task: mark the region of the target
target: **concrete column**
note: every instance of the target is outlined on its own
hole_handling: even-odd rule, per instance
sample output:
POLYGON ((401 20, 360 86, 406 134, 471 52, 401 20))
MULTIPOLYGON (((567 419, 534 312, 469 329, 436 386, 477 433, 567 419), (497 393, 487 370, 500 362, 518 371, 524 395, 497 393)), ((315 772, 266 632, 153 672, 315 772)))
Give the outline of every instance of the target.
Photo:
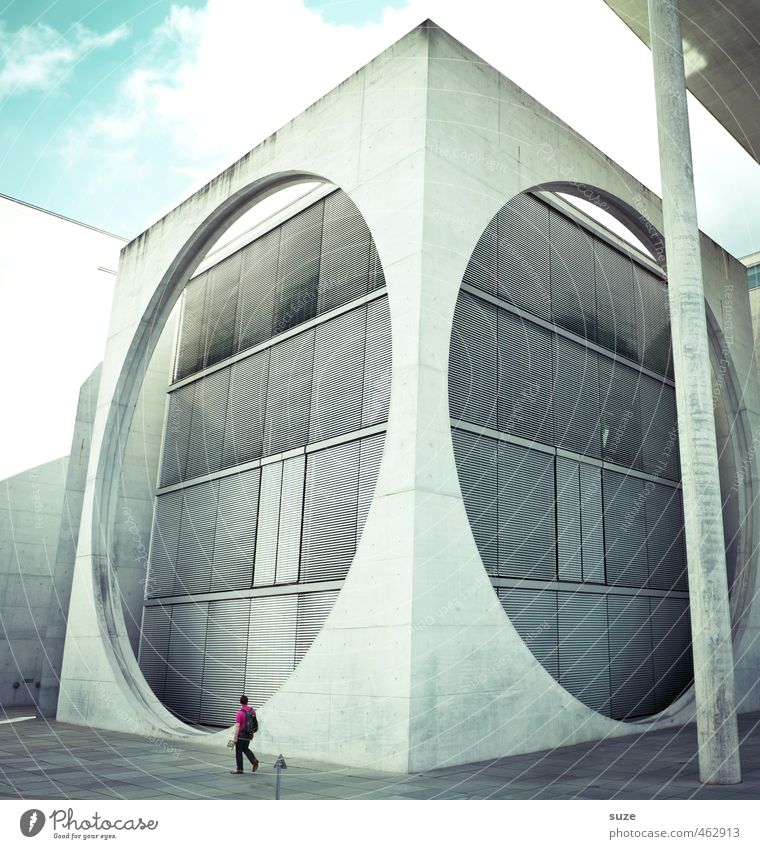
POLYGON ((670 308, 671 314, 691 612, 696 698, 700 780, 705 783, 730 784, 741 782, 734 690, 733 660, 717 454, 713 412, 703 286, 694 187, 681 34, 677 0, 648 0, 657 111, 670 308))

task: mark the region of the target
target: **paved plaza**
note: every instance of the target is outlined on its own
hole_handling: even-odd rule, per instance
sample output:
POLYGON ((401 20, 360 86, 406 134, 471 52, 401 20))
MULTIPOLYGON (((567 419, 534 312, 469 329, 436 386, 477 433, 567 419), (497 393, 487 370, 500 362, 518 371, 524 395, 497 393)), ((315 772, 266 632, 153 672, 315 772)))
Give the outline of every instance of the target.
MULTIPOLYGON (((287 769, 282 775, 282 798, 303 799, 760 799, 760 712, 739 717, 743 779, 740 785, 717 787, 699 785, 696 758, 696 728, 691 726, 408 775, 392 774, 287 758, 287 769)), ((96 731, 40 718, 20 721, 29 712, 20 711, 12 718, 18 721, 0 723, 0 799, 273 799, 275 792, 274 757, 263 757, 257 774, 229 775, 235 759, 230 751, 149 741, 136 735, 96 731)))

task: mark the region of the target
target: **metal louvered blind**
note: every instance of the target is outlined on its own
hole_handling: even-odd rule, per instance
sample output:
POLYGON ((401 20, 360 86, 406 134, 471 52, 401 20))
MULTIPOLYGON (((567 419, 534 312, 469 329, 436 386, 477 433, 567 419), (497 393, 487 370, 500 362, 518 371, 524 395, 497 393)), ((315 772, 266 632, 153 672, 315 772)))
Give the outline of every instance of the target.
POLYGON ((294 583, 298 580, 300 555, 306 459, 303 455, 285 460, 282 465, 282 479, 277 547, 276 572, 275 584, 285 584, 294 583))
POLYGON ((558 575, 560 580, 581 582, 583 578, 582 559, 580 481, 580 464, 557 456, 556 461, 557 538, 558 575))
POLYGON ((377 251, 374 241, 372 241, 370 247, 369 280, 368 291, 374 291, 386 285, 384 273, 377 251))
POLYGON ((603 471, 604 529, 606 552, 607 580, 608 584, 635 587, 647 587, 648 575, 644 502, 645 498, 641 479, 613 472, 603 471))
POLYGON ((634 262, 633 266, 634 296, 636 300, 636 315, 638 359, 644 366, 657 373, 672 377, 672 354, 668 292, 666 282, 634 262))
POLYGON ((599 356, 599 370, 602 448, 603 459, 628 467, 640 469, 643 464, 643 454, 641 434, 640 406, 639 389, 641 377, 640 373, 616 360, 612 360, 605 356, 599 356))
POLYGON ((344 192, 338 191, 327 197, 324 202, 324 219, 321 249, 321 264, 319 273, 318 314, 350 302, 367 293, 369 282, 370 250, 371 239, 369 230, 363 218, 354 204, 344 192))
POLYGON ((233 725, 239 705, 239 697, 244 692, 250 600, 245 599, 227 599, 208 603, 208 622, 204 650, 203 681, 200 711, 200 721, 205 724, 226 726, 233 725))
POLYGON ((301 569, 300 578, 302 582, 339 579, 345 576, 355 553, 360 442, 354 441, 310 454, 307 460, 301 569))
POLYGON ((645 507, 647 534, 647 553, 650 575, 650 586, 658 589, 687 591, 688 587, 684 533, 684 524, 681 491, 659 484, 649 484, 645 507))
POLYGON ((593 457, 601 457, 600 409, 598 356, 596 352, 557 335, 554 347, 554 389, 553 400, 554 422, 554 444, 593 457))
POLYGON ((484 231, 475 248, 465 271, 463 282, 489 294, 494 297, 498 295, 497 282, 497 220, 495 216, 484 231))
POLYGON ((633 281, 632 263, 630 259, 600 240, 595 238, 595 270, 596 292, 597 342, 609 350, 633 360, 637 360, 638 352, 633 281))
POLYGON ((261 479, 260 502, 257 525, 257 535, 254 568, 254 586, 274 585, 276 572, 277 544, 279 531, 280 507, 283 463, 277 462, 264 465, 261 470, 261 479))
POLYGON ((585 704, 604 715, 610 716, 610 688, 606 601, 604 595, 558 592, 559 680, 565 689, 585 704))
POLYGON ((497 215, 497 282, 499 298, 542 318, 551 321, 550 279, 549 274, 549 211, 546 205, 530 195, 521 194, 511 200, 497 215))
POLYGON ((222 460, 222 467, 226 468, 244 463, 261 456, 263 449, 263 438, 269 364, 269 351, 265 350, 233 364, 231 368, 229 394, 222 460))
POLYGON ((499 588, 497 593, 503 607, 515 629, 540 663, 555 679, 559 678, 558 624, 557 615, 557 592, 540 592, 509 588, 499 588))
POLYGON ((241 265, 241 252, 238 251, 211 269, 209 278, 205 320, 204 367, 210 366, 231 355, 235 350, 236 319, 241 265))
POLYGON ((374 495, 381 461, 385 442, 385 434, 381 433, 370 437, 362 439, 360 443, 360 456, 357 509, 356 545, 358 545, 374 495))
POLYGON ((300 663, 321 629, 337 598, 338 593, 333 591, 299 594, 298 599, 295 656, 295 664, 300 663))
POLYGON ((242 351, 261 343, 271 338, 273 334, 273 323, 279 253, 280 229, 278 228, 261 237, 241 251, 241 269, 237 315, 236 350, 242 351))
POLYGON ((388 416, 391 382, 391 331, 388 298, 385 296, 367 305, 367 319, 362 395, 362 426, 365 427, 386 421, 388 416))
POLYGON ((189 282, 184 289, 174 375, 174 379, 178 380, 200 370, 203 366, 203 350, 205 335, 205 315, 206 293, 208 281, 208 271, 189 282))
POLYGON ((169 395, 167 415, 166 419, 161 474, 161 486, 166 486, 178 483, 185 478, 190 431, 194 404, 195 384, 189 384, 174 391, 169 395))
POLYGON ((449 359, 450 413, 453 418, 493 429, 497 428, 497 307, 463 292, 459 296, 454 315, 449 359))
POLYGON ((549 209, 550 268, 552 316, 554 323, 590 340, 596 337, 596 301, 594 277, 594 244, 593 237, 573 222, 557 211, 549 209))
POLYGON ((150 553, 150 565, 146 590, 147 597, 152 598, 172 595, 174 588, 178 547, 179 541, 183 498, 181 490, 160 495, 156 499, 150 553))
POLYGON ((195 723, 199 722, 207 621, 207 603, 187 603, 173 606, 165 689, 165 704, 185 722, 195 723))
POLYGON ((273 327, 273 334, 276 335, 315 316, 317 312, 317 305, 324 202, 320 201, 283 223, 280 228, 280 245, 273 327))
POLYGON ((672 387, 642 373, 640 377, 639 394, 641 406, 642 436, 642 464, 644 471, 659 477, 675 480, 680 480, 680 470, 675 391, 672 387))
POLYGON ((651 623, 655 688, 655 710, 662 710, 686 691, 693 681, 693 670, 688 598, 651 598, 651 623))
POLYGON ((605 566, 603 504, 601 469, 581 463, 580 468, 581 515, 582 553, 583 582, 605 583, 605 566))
POLYGON ((287 679, 295 666, 295 654, 297 611, 298 600, 295 594, 251 599, 250 620, 246 663, 245 686, 250 706, 257 708, 273 695, 287 679))
POLYGON ((612 717, 619 719, 650 715, 654 712, 654 687, 649 598, 641 596, 619 596, 611 595, 607 597, 608 608, 611 696, 612 717))
POLYGON ((205 592, 209 592, 214 552, 214 539, 217 520, 217 506, 219 481, 210 481, 182 490, 183 503, 181 532, 179 540, 174 594, 179 595, 205 592))
POLYGON ((199 379, 195 384, 195 391, 185 473, 185 479, 190 479, 221 470, 230 376, 231 369, 228 367, 199 379))
POLYGON ((153 606, 144 608, 139 653, 139 666, 147 682, 158 699, 164 699, 166 672, 166 660, 168 656, 169 639, 171 623, 171 607, 153 606))
POLYGON ((261 471, 256 469, 219 479, 218 504, 214 542, 213 569, 210 586, 212 592, 251 588, 252 582, 261 471))
POLYGON ((314 330, 310 329, 274 346, 271 351, 265 422, 264 453, 270 455, 307 444, 309 432, 309 419, 314 347, 314 330))
POLYGON ((366 324, 366 307, 360 307, 315 327, 314 367, 311 400, 309 442, 316 442, 357 430, 362 426, 362 393, 366 324))

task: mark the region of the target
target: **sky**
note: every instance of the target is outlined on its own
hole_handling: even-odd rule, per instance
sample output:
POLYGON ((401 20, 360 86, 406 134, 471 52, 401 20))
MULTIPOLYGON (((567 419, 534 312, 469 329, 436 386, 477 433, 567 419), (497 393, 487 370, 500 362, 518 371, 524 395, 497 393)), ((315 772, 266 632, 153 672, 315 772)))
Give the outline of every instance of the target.
MULTIPOLYGON (((601 0, 391 0, 275 0, 183 0, 0 0, 0 192, 130 239, 428 16, 558 115, 655 192, 660 189, 650 52, 601 0)), ((760 249, 760 168, 697 102, 690 105, 700 227, 737 257, 760 249)), ((106 332, 101 319, 83 324, 93 329, 81 337, 91 348, 92 368, 102 357, 106 332)), ((61 434, 48 445, 40 445, 39 463, 68 451, 61 434)), ((41 297, 35 315, 18 315, 17 332, 22 335, 46 307, 41 297)), ((0 356, 10 356, 19 340, 0 339, 0 356)), ((30 377, 44 376, 44 362, 28 364, 30 377)), ((23 285, 23 281, 0 280, 0 287, 23 285)))

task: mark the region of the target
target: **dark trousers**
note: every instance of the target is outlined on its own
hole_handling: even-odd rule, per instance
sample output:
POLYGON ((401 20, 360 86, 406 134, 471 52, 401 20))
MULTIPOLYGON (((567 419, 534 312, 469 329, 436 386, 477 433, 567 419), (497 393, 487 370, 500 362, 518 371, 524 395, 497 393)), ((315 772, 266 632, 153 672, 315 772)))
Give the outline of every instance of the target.
POLYGON ((252 765, 256 759, 254 754, 248 749, 252 740, 237 738, 235 745, 235 753, 237 770, 243 771, 243 753, 252 765))

